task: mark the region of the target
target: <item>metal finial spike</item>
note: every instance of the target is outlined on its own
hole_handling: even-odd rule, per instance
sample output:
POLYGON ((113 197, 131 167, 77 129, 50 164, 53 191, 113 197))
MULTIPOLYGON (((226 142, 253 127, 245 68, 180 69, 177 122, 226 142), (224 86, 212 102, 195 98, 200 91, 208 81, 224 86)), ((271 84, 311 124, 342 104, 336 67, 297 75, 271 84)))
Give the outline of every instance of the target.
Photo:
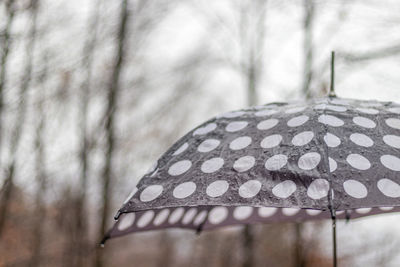
POLYGON ((331 53, 331 79, 329 95, 327 96, 332 97, 336 97, 336 95, 334 91, 334 67, 335 61, 334 63, 335 57, 335 53, 333 50, 331 53))
POLYGON ((118 220, 121 214, 121 213, 119 210, 114 217, 114 220, 118 220))

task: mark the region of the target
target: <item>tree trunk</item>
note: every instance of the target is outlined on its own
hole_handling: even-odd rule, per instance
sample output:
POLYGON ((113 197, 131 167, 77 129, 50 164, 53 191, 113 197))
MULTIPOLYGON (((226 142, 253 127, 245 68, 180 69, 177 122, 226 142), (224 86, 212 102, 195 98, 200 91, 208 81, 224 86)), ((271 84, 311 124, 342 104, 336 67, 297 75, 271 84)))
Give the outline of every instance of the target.
POLYGON ((160 267, 169 267, 173 266, 174 246, 173 248, 174 241, 170 236, 170 235, 167 231, 169 230, 164 230, 160 235, 160 252, 158 256, 157 264, 156 265, 160 267))
POLYGON ((37 113, 38 123, 36 129, 35 146, 36 158, 35 156, 36 183, 38 187, 36 192, 35 203, 35 209, 33 229, 32 258, 29 266, 34 267, 41 266, 42 258, 42 253, 43 227, 43 223, 45 223, 46 209, 44 201, 47 188, 47 176, 45 168, 45 150, 44 146, 45 144, 43 136, 45 125, 45 115, 44 111, 45 93, 45 82, 47 78, 47 64, 48 58, 46 54, 44 57, 45 62, 43 64, 44 66, 42 74, 39 80, 39 84, 41 89, 37 94, 37 113))
POLYGON ((314 7, 314 0, 304 0, 304 22, 303 26, 304 36, 304 42, 303 44, 304 54, 303 79, 302 91, 304 95, 307 99, 311 98, 312 94, 310 90, 310 87, 313 75, 313 52, 312 37, 313 29, 314 7))
MULTIPOLYGON (((312 95, 310 88, 313 76, 313 53, 312 36, 313 30, 314 8, 314 0, 304 0, 304 22, 303 26, 304 34, 304 41, 303 45, 304 53, 303 80, 302 91, 306 99, 310 99, 312 95)), ((294 266, 299 267, 306 267, 306 259, 304 251, 301 232, 302 232, 302 223, 294 223, 295 231, 295 261, 294 266)))
MULTIPOLYGON (((107 222, 109 218, 110 200, 110 193, 112 178, 112 166, 114 151, 115 134, 114 132, 115 128, 114 123, 117 106, 117 100, 119 89, 120 75, 123 64, 125 44, 126 43, 127 21, 129 12, 127 0, 122 1, 120 13, 121 11, 117 40, 117 52, 110 82, 108 88, 107 97, 108 101, 104 116, 105 122, 106 146, 105 162, 101 184, 102 184, 102 192, 101 190, 102 197, 101 222, 98 231, 98 240, 100 241, 105 235, 107 228, 107 222)), ((97 252, 95 258, 95 266, 100 267, 104 265, 104 258, 103 260, 104 250, 97 249, 97 252)))
MULTIPOLYGON (((256 1, 254 2, 249 2, 245 7, 241 9, 241 21, 240 25, 242 53, 242 69, 245 79, 247 88, 247 106, 254 106, 257 102, 257 89, 259 85, 259 75, 262 69, 263 45, 264 47, 265 29, 264 24, 266 16, 266 1, 256 1)), ((254 239, 251 225, 246 225, 242 231, 243 261, 242 267, 254 267, 254 262, 253 252, 254 246, 254 239)))
POLYGON ((79 151, 79 159, 81 163, 78 193, 76 201, 75 231, 74 232, 75 236, 73 237, 71 246, 73 249, 72 253, 73 261, 73 265, 78 267, 83 265, 83 262, 88 250, 87 245, 87 235, 86 204, 87 183, 88 169, 88 159, 90 151, 89 146, 89 138, 87 132, 88 108, 89 104, 92 74, 93 57, 97 39, 97 26, 99 18, 99 8, 101 4, 101 0, 94 1, 93 11, 88 20, 88 28, 87 37, 84 48, 83 53, 82 67, 85 74, 81 87, 79 99, 80 109, 78 121, 79 121, 79 133, 81 141, 79 151))
MULTIPOLYGON (((6 23, 5 27, 3 31, 3 42, 1 46, 2 48, 1 54, 0 71, 0 150, 2 146, 2 119, 4 103, 4 89, 6 81, 7 67, 9 52, 11 46, 10 33, 15 13, 14 1, 6 1, 6 10, 7 14, 6 23)), ((0 217, 0 234, 4 222, 3 217, 0 217)))
POLYGON ((244 248, 243 254, 244 258, 242 267, 253 267, 254 265, 253 248, 254 250, 254 239, 252 231, 252 227, 249 225, 245 225, 243 232, 243 250, 244 248))
POLYGON ((23 130, 23 126, 25 125, 26 110, 27 106, 26 102, 27 94, 31 81, 33 61, 33 52, 35 47, 37 24, 38 0, 32 0, 30 3, 31 20, 27 47, 26 54, 25 68, 20 88, 19 89, 19 101, 17 113, 17 117, 15 121, 14 129, 12 131, 10 145, 10 152, 9 156, 10 160, 6 168, 7 176, 2 189, 2 193, 0 205, 0 238, 8 215, 8 211, 9 203, 12 198, 12 193, 14 185, 14 180, 16 160, 16 154, 17 150, 23 130))
POLYGON ((304 256, 304 251, 302 235, 302 228, 303 224, 301 223, 296 223, 294 224, 295 228, 295 261, 293 266, 296 267, 305 267, 306 265, 306 260, 304 256))

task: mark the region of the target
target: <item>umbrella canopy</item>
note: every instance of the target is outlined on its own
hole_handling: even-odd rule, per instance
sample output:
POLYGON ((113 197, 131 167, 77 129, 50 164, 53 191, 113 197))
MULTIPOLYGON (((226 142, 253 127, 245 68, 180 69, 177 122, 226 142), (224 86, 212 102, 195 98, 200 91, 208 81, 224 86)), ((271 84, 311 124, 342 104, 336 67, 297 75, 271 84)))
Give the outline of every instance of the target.
POLYGON ((105 239, 124 235, 132 232, 173 227, 179 227, 200 230, 235 224, 284 221, 298 221, 330 217, 336 213, 338 218, 353 218, 380 213, 400 211, 400 151, 400 105, 390 102, 364 101, 331 97, 303 102, 289 103, 274 103, 226 113, 209 120, 184 136, 167 151, 141 180, 118 212, 119 219, 107 235, 105 239))

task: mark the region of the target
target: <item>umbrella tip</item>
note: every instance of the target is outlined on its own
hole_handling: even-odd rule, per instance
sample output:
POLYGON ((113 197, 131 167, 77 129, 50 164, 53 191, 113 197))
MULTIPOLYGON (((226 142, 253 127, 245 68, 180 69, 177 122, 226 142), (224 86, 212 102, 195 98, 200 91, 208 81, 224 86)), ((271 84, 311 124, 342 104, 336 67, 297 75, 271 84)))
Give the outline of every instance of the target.
POLYGON ((108 240, 108 236, 105 236, 101 241, 99 245, 100 245, 101 248, 104 248, 105 246, 106 241, 108 240))
POLYGON ((119 210, 114 217, 114 220, 118 220, 121 214, 121 213, 119 210))
POLYGON ((100 244, 99 244, 101 248, 104 248, 105 246, 106 241, 110 238, 110 232, 112 231, 108 231, 104 236, 100 242, 100 244))
POLYGON ((335 56, 335 51, 331 51, 331 73, 330 90, 328 96, 331 97, 336 97, 336 95, 334 89, 334 72, 335 56))

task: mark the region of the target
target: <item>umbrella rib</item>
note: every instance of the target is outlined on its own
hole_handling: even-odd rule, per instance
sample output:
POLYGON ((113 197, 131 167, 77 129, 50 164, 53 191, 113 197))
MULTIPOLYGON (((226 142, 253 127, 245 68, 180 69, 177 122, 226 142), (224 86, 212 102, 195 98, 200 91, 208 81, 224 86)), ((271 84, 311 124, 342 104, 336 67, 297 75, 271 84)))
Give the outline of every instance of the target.
POLYGON ((199 235, 202 231, 204 226, 208 220, 209 214, 213 206, 207 206, 207 210, 206 208, 207 212, 206 217, 202 223, 198 226, 196 230, 196 234, 198 234, 199 235))

